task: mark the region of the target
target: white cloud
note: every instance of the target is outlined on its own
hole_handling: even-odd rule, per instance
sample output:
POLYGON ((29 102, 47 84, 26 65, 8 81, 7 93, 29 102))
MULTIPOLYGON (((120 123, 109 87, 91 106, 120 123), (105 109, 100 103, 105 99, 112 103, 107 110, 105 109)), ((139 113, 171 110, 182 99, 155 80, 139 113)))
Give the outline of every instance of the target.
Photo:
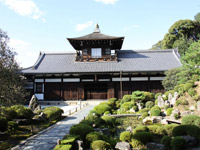
POLYGON ((37 5, 31 0, 0 0, 2 2, 12 10, 16 12, 18 14, 22 16, 31 16, 34 20, 39 19, 44 17, 45 13, 39 9, 37 5))
POLYGON ((76 25, 76 29, 77 31, 81 31, 89 27, 93 24, 93 21, 88 21, 87 23, 81 24, 76 25))
POLYGON ((101 2, 105 4, 114 4, 119 0, 94 0, 97 2, 101 2))
POLYGON ((31 50, 31 44, 22 40, 12 39, 10 39, 9 44, 10 47, 14 49, 15 52, 17 52, 16 59, 20 66, 23 67, 23 68, 32 66, 35 62, 36 61, 39 54, 39 53, 40 52, 31 50))

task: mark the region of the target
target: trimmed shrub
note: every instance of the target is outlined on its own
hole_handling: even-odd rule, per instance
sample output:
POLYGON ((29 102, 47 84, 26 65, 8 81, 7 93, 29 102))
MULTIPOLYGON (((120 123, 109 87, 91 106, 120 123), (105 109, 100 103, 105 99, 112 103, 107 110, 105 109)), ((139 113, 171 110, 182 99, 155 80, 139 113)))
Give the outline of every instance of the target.
POLYGON ((152 110, 153 109, 157 109, 161 110, 159 106, 154 106, 150 109, 152 110))
POLYGON ((133 134, 132 138, 140 141, 144 144, 145 144, 152 141, 153 137, 151 133, 149 132, 140 132, 133 134))
POLYGON ((26 106, 20 105, 15 105, 11 106, 11 109, 15 111, 17 114, 17 118, 20 119, 32 119, 33 115, 33 113, 31 109, 24 107, 26 106))
POLYGON ((1 117, 0 115, 0 131, 6 131, 7 127, 7 121, 5 117, 1 117))
POLYGON ((190 103, 184 98, 186 97, 180 97, 176 102, 176 106, 181 105, 188 105, 190 103))
POLYGON ((155 95, 155 99, 159 98, 158 97, 158 96, 162 96, 162 93, 156 93, 155 95))
POLYGON ((126 102, 122 104, 120 108, 121 113, 122 112, 125 112, 131 109, 131 107, 132 109, 135 104, 134 102, 126 102))
POLYGON ((120 140, 124 142, 131 142, 132 134, 130 131, 125 131, 121 133, 120 136, 120 140))
POLYGON ((122 99, 122 103, 126 102, 130 102, 131 100, 131 95, 124 95, 122 99))
POLYGON ((111 107, 107 104, 100 104, 94 107, 94 111, 99 115, 101 116, 102 115, 107 111, 110 111, 111 109, 111 107))
POLYGON ((153 116, 160 116, 161 111, 158 109, 152 109, 150 113, 152 117, 153 116))
POLYGON ((7 124, 7 130, 10 132, 15 132, 18 128, 18 124, 17 123, 13 121, 9 121, 7 124))
POLYGON ((200 117, 196 115, 186 115, 188 116, 184 116, 182 119, 181 124, 184 125, 195 125, 195 120, 200 119, 200 117))
POLYGON ((170 116, 171 115, 173 110, 175 109, 171 108, 168 108, 167 111, 167 116, 170 116))
POLYGON ((78 139, 78 136, 74 135, 67 135, 61 140, 61 144, 65 144, 66 145, 67 144, 74 145, 76 140, 78 139))
POLYGON ((90 132, 92 133, 88 133, 86 136, 86 142, 88 146, 93 142, 98 140, 102 140, 102 136, 101 133, 97 132, 90 132))
POLYGON ((155 105, 159 104, 158 103, 158 99, 155 100, 155 105))
POLYGON ((136 112, 139 110, 138 107, 139 106, 133 106, 133 108, 135 111, 136 112))
POLYGON ((140 140, 134 139, 131 140, 133 141, 129 144, 131 144, 133 148, 141 148, 145 147, 145 143, 144 145, 140 140))
POLYGON ((150 101, 154 99, 155 94, 153 93, 148 92, 144 92, 145 97, 145 101, 150 101))
POLYGON ((76 124, 78 125, 73 125, 70 129, 70 134, 80 136, 81 139, 84 140, 85 140, 86 135, 89 133, 94 131, 92 127, 86 124, 76 124))
POLYGON ((154 102, 150 101, 148 101, 145 103, 145 107, 148 108, 152 108, 154 106, 154 102))
POLYGON ((117 100, 116 98, 110 98, 107 103, 107 104, 113 108, 114 108, 116 104, 115 104, 117 100))
POLYGON ((56 150, 72 150, 72 145, 55 145, 57 146, 53 149, 56 150))
POLYGON ((139 113, 141 113, 141 114, 145 112, 147 112, 148 113, 150 109, 148 108, 144 108, 140 110, 139 109, 139 113))
POLYGON ((167 98, 170 92, 173 96, 175 92, 174 90, 171 90, 164 93, 165 96, 166 94, 167 98))
POLYGON ((179 136, 176 136, 178 137, 174 137, 171 141, 171 144, 172 150, 183 150, 187 149, 187 143, 184 138, 183 138, 179 136))
POLYGON ((188 93, 191 97, 197 94, 194 88, 190 88, 188 91, 188 93))
POLYGON ((141 117, 144 119, 145 118, 148 116, 148 112, 143 112, 145 113, 142 113, 141 117))
POLYGON ((194 122, 194 126, 195 125, 199 127, 200 127, 200 117, 198 120, 197 118, 194 122))
POLYGON ((132 93, 131 99, 132 99, 137 102, 143 102, 141 101, 145 100, 145 96, 144 92, 138 91, 136 91, 132 93))
POLYGON ((1 116, 5 117, 8 121, 9 120, 16 119, 17 118, 17 114, 16 111, 9 107, 2 107, 4 106, 0 107, 1 116))
POLYGON ((169 150, 172 148, 170 147, 172 138, 169 136, 163 136, 161 140, 161 145, 162 143, 165 147, 165 150, 169 150))
POLYGON ((95 124, 96 127, 100 127, 105 124, 105 121, 99 117, 94 113, 88 113, 90 114, 86 117, 86 121, 87 119, 89 122, 93 122, 92 123, 91 125, 95 124))
POLYGON ((186 92, 191 88, 192 88, 194 84, 192 83, 188 83, 184 84, 184 91, 186 92))
POLYGON ((150 125, 148 126, 147 126, 149 130, 149 132, 156 135, 157 134, 156 129, 157 131, 157 128, 161 127, 157 125, 150 125))
POLYGON ((196 101, 199 101, 200 100, 200 96, 197 94, 193 96, 192 99, 196 101))
POLYGON ((188 135, 192 136, 200 140, 200 128, 196 126, 192 125, 180 125, 182 126, 178 126, 173 129, 172 134, 173 136, 177 136, 188 135))
POLYGON ((103 119, 105 121, 106 125, 113 126, 115 122, 115 118, 110 116, 102 116, 101 119, 103 119))
POLYGON ((44 108, 43 112, 50 121, 60 119, 62 115, 63 111, 63 110, 58 107, 52 106, 50 107, 48 107, 44 108))
POLYGON ((164 127, 168 136, 172 136, 172 132, 175 127, 180 126, 176 124, 167 124, 169 125, 164 125, 164 127))
POLYGON ((93 142, 91 147, 92 149, 93 150, 111 150, 111 145, 108 143, 104 141, 101 140, 97 140, 93 142))
POLYGON ((139 126, 134 129, 133 130, 133 134, 135 134, 139 132, 149 132, 149 128, 145 126, 139 126))
POLYGON ((154 134, 155 135, 166 135, 167 133, 164 127, 165 126, 153 125, 149 125, 151 126, 147 126, 150 131, 150 133, 154 134))

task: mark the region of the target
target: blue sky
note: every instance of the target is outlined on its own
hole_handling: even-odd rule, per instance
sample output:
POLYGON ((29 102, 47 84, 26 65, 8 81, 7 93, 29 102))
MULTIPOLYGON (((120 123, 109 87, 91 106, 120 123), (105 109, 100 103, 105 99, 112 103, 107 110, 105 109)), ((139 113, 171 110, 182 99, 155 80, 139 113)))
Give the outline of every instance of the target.
POLYGON ((134 49, 132 50, 149 49, 155 43, 163 38, 172 24, 181 19, 189 19, 194 20, 194 16, 200 11, 200 0, 0 0, 0 28, 8 33, 10 40, 10 46, 18 53, 17 60, 22 67, 28 67, 33 65, 39 55, 39 52, 64 52, 75 51, 66 39, 68 37, 75 37, 84 35, 93 32, 96 23, 98 22, 102 33, 115 36, 125 36, 125 40, 122 49, 134 49))

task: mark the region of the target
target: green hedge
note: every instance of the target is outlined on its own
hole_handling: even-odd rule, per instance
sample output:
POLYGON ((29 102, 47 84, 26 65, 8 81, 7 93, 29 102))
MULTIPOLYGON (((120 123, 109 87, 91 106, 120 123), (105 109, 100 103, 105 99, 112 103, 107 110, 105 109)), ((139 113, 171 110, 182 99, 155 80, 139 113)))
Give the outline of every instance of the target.
POLYGON ((91 147, 92 149, 93 150, 111 150, 112 149, 110 144, 106 142, 101 140, 98 140, 93 142, 91 147))
POLYGON ((20 105, 15 105, 11 106, 11 109, 15 111, 17 114, 17 118, 20 119, 32 119, 33 115, 33 113, 31 109, 24 107, 26 106, 20 105))
POLYGON ((171 144, 172 150, 186 150, 187 148, 187 143, 184 138, 183 138, 179 136, 176 136, 178 137, 174 137, 171 141, 171 144))
POLYGON ((198 120, 200 120, 200 117, 196 115, 186 115, 188 116, 184 116, 181 121, 181 124, 184 125, 195 125, 195 121, 198 120))
POLYGON ((171 150, 171 142, 172 138, 169 136, 163 136, 161 140, 161 145, 162 143, 165 147, 165 150, 171 150))
POLYGON ((0 106, 0 114, 1 116, 6 118, 8 120, 17 119, 17 112, 10 107, 6 107, 2 106, 1 108, 0 106))
POLYGON ((103 137, 101 133, 97 132, 90 132, 92 133, 88 133, 86 136, 86 143, 88 147, 92 142, 99 140, 102 140, 103 137))
POLYGON ((131 95, 124 95, 122 99, 122 103, 126 102, 130 102, 131 100, 131 95))
POLYGON ((102 104, 100 104, 94 107, 94 111, 99 115, 101 116, 102 115, 107 111, 110 111, 111 109, 111 108, 108 104, 104 103, 102 104))
POLYGON ((105 121, 106 125, 113 126, 114 126, 115 120, 115 118, 110 116, 105 116, 107 115, 101 117, 101 119, 105 121))
POLYGON ((73 125, 70 129, 70 134, 79 136, 82 140, 85 140, 86 135, 89 133, 94 131, 94 129, 90 126, 86 124, 76 124, 78 125, 73 125))
POLYGON ((134 102, 126 102, 122 104, 120 108, 121 113, 122 112, 125 112, 131 109, 131 107, 132 109, 135 104, 134 102))
POLYGON ((131 142, 132 134, 130 131, 125 131, 121 133, 120 136, 120 140, 124 142, 131 142))
POLYGON ((147 101, 145 104, 146 109, 147 108, 151 108, 155 105, 154 102, 150 101, 147 101))
POLYGON ((56 150, 73 150, 72 147, 72 145, 55 145, 57 146, 53 149, 56 150))
POLYGON ((167 111, 167 116, 170 116, 171 115, 173 110, 175 109, 171 108, 168 108, 167 111))
POLYGON ((135 130, 134 128, 132 133, 135 134, 139 132, 149 132, 149 128, 145 126, 140 126, 136 127, 135 130))
POLYGON ((152 141, 153 137, 151 133, 149 132, 139 132, 134 134, 133 133, 132 139, 135 139, 140 141, 144 144, 145 144, 152 141))
POLYGON ((61 108, 53 106, 49 107, 44 108, 43 112, 49 120, 56 120, 61 118, 63 111, 61 108))

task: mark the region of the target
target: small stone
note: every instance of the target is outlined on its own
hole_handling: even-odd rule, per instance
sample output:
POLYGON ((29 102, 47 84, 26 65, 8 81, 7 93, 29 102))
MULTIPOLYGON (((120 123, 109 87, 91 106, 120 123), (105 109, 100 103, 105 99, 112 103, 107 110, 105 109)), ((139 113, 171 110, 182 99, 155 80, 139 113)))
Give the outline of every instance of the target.
POLYGON ((165 102, 164 101, 162 97, 163 96, 158 96, 158 101, 157 105, 160 107, 164 107, 165 102))
POLYGON ((163 144, 161 144, 150 142, 152 143, 147 143, 147 149, 150 150, 164 150, 165 148, 163 144))
POLYGON ((130 145, 128 142, 118 142, 115 147, 116 149, 121 150, 131 150, 130 145))
POLYGON ((130 126, 128 127, 127 127, 126 131, 128 131, 132 132, 133 128, 130 126))
POLYGON ((197 104, 197 111, 200 112, 200 101, 198 101, 197 104))
POLYGON ((195 109, 194 105, 193 107, 192 105, 189 109, 192 111, 196 110, 195 109))
POLYGON ((57 145, 60 145, 61 144, 61 140, 59 138, 57 141, 57 145))

